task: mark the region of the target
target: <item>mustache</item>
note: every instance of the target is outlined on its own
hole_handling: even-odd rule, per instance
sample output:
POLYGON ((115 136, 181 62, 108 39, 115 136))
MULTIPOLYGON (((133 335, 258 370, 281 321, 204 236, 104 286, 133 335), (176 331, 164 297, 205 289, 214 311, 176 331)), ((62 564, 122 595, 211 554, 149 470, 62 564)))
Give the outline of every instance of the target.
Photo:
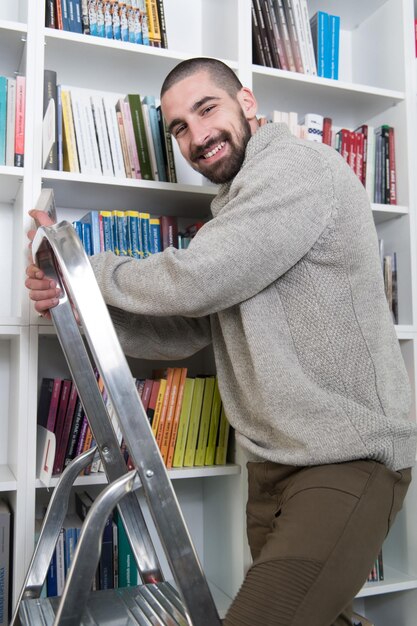
POLYGON ((230 135, 227 131, 217 136, 214 140, 213 138, 201 145, 193 147, 190 153, 190 160, 196 161, 200 159, 203 155, 211 150, 220 144, 221 142, 229 140, 230 142, 230 135))

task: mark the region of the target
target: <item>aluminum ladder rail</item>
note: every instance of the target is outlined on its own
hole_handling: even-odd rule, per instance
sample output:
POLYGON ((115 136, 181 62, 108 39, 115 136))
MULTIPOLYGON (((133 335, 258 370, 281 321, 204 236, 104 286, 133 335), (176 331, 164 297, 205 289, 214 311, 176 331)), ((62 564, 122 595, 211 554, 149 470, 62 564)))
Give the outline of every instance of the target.
MULTIPOLYGON (((190 537, 174 491, 124 355, 86 253, 71 224, 64 221, 57 224, 38 228, 32 247, 34 262, 60 286, 62 293, 58 305, 51 310, 51 317, 95 439, 108 480, 112 483, 128 472, 111 420, 98 387, 89 353, 101 376, 118 419, 120 429, 128 448, 154 523, 184 606, 189 626, 220 626, 220 620, 213 599, 190 537)), ((118 507, 133 550, 142 581, 146 584, 160 583, 164 580, 155 550, 141 510, 137 490, 128 492, 119 502, 118 507)))

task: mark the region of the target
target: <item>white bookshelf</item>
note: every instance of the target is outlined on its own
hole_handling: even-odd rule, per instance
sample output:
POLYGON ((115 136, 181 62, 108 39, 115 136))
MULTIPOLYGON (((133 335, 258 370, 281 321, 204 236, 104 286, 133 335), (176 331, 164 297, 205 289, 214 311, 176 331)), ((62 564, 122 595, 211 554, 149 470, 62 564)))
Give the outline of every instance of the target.
MULTIPOLYGON (((43 69, 56 69, 60 83, 104 91, 158 94, 164 76, 180 61, 191 56, 216 56, 230 65, 246 85, 254 89, 261 114, 276 110, 296 110, 300 117, 311 111, 332 117, 334 125, 355 128, 361 123, 394 125, 396 132, 398 206, 373 205, 373 214, 379 234, 399 257, 399 323, 396 330, 415 395, 416 389, 417 292, 416 233, 415 147, 417 105, 413 31, 414 0, 308 0, 311 15, 318 9, 341 15, 340 69, 338 82, 252 65, 250 0, 164 0, 169 48, 164 50, 44 29, 43 1, 5 0, 0 3, 0 74, 13 76, 16 71, 27 74, 25 168, 0 167, 0 261, 3 273, 0 307, 0 495, 8 500, 14 511, 13 595, 16 599, 33 547, 35 510, 49 496, 36 475, 36 422, 37 394, 42 376, 68 374, 53 328, 31 312, 23 282, 27 255, 26 232, 31 224, 26 211, 33 206, 42 185, 54 187, 60 219, 69 219, 80 211, 145 206, 151 212, 173 214, 191 218, 208 215, 215 188, 200 179, 187 180, 176 185, 146 181, 118 180, 42 170, 41 163, 43 69)), ((171 475, 204 568, 222 615, 237 591, 249 562, 245 533, 246 470, 244 454, 236 450, 236 464, 201 470, 174 470, 171 475)), ((385 582, 364 586, 355 603, 378 626, 415 626, 417 606, 417 487, 412 484, 405 506, 384 546, 385 582)), ((190 362, 191 372, 200 368, 213 371, 212 352, 206 351, 190 362)), ((77 488, 101 489, 106 480, 101 476, 78 478, 77 488)), ((144 372, 148 366, 138 361, 131 365, 138 372, 144 372)))

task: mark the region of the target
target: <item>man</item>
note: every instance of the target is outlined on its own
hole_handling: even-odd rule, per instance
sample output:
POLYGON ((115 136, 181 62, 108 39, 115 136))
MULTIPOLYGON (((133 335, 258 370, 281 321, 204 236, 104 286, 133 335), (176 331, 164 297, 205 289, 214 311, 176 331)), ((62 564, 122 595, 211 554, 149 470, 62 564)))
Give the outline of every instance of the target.
MULTIPOLYGON (((362 586, 407 491, 416 449, 416 427, 408 418, 411 391, 384 293, 375 228, 365 189, 344 161, 331 147, 295 139, 284 125, 269 124, 258 128, 256 99, 228 67, 212 59, 193 59, 181 63, 166 77, 161 94, 162 111, 184 157, 194 169, 222 187, 212 203, 213 219, 201 228, 187 250, 169 249, 142 262, 105 253, 94 256, 91 262, 126 353, 171 358, 186 356, 213 342, 220 388, 226 412, 239 440, 251 456, 247 514, 248 536, 254 561, 224 622, 228 626, 339 626, 351 624, 351 601, 362 586)), ((57 303, 58 290, 35 266, 28 267, 26 284, 37 311, 43 313, 57 303)))

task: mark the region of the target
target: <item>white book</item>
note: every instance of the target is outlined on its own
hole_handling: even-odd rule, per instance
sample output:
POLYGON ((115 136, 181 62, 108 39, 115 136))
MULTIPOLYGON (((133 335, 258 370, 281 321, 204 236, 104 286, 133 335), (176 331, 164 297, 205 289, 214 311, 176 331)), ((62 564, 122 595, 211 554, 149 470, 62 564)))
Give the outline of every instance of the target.
POLYGON ((142 108, 145 125, 145 128, 150 157, 153 175, 155 180, 159 180, 159 176, 158 171, 156 159, 155 150, 151 129, 149 115, 149 108, 148 104, 142 102, 142 108))
POLYGON ((301 7, 301 11, 304 25, 304 29, 306 36, 307 51, 309 60, 310 74, 313 75, 317 75, 317 67, 313 43, 309 14, 307 3, 307 0, 299 0, 301 7))
POLYGON ((282 112, 277 110, 274 110, 271 116, 273 124, 274 123, 281 123, 282 121, 282 112))
POLYGON ((368 125, 367 147, 366 162, 366 167, 365 188, 368 194, 371 203, 374 203, 375 181, 375 130, 374 126, 368 125))
POLYGON ((292 3, 295 27, 299 44, 301 58, 305 74, 311 74, 310 61, 308 51, 307 34, 305 31, 305 26, 303 17, 302 12, 301 4, 301 0, 290 0, 292 3))
POLYGON ((288 125, 291 133, 297 136, 298 118, 298 113, 296 112, 289 112, 288 115, 288 125))
POLYGON ((92 110, 89 94, 86 90, 71 87, 70 89, 73 112, 74 123, 81 173, 88 175, 102 175, 100 160, 92 110))
POLYGON ((104 176, 114 177, 114 175, 111 152, 104 111, 102 98, 101 94, 93 94, 90 98, 98 143, 102 172, 104 176))
POLYGON ((114 173, 115 178, 126 178, 126 175, 124 163, 116 112, 114 98, 103 96, 103 105, 104 111, 112 158, 114 173))
POLYGON ((6 125, 6 155, 5 164, 8 166, 14 166, 15 131, 16 98, 16 78, 7 78, 7 102, 6 125))
POLYGON ((323 116, 319 114, 311 113, 306 113, 303 123, 305 127, 306 134, 306 138, 311 141, 322 142, 323 130, 323 116))

